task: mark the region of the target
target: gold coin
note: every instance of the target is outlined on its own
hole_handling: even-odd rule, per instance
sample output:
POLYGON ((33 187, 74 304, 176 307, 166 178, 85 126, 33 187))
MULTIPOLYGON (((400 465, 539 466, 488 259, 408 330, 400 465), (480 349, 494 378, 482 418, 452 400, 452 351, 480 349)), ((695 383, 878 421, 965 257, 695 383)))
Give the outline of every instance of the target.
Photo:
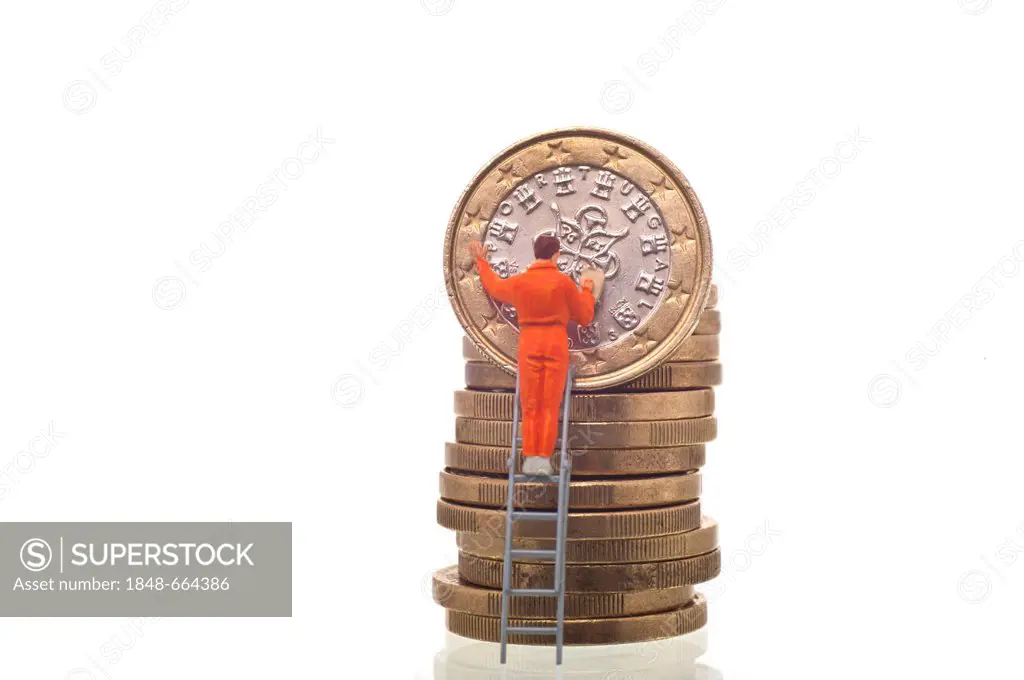
MULTIPOLYGON (((621 617, 675 609, 683 606, 694 597, 693 586, 675 586, 675 587, 629 592, 587 593, 565 593, 565 619, 621 617)), ((485 616, 501 617, 501 589, 484 588, 459 578, 458 566, 451 566, 434 572, 432 586, 434 601, 448 609, 485 616)), ((514 618, 533 619, 554 619, 556 615, 556 598, 528 596, 510 596, 510 616, 514 618)))
MULTIPOLYGON (((719 335, 700 334, 686 337, 666 361, 673 362, 702 361, 716 360, 719 356, 719 335)), ((485 357, 473 344, 470 338, 463 336, 463 358, 468 361, 481 362, 488 361, 485 357)), ((578 378, 574 383, 574 387, 583 388, 578 378)))
POLYGON ((708 299, 705 305, 705 309, 713 309, 717 307, 720 297, 720 291, 717 284, 712 283, 708 299))
MULTIPOLYGON (((698 594, 683 607, 662 612, 637 616, 624 617, 564 620, 564 645, 594 645, 639 642, 669 638, 696 631, 707 623, 707 609, 706 600, 698 594)), ((463 637, 483 641, 500 642, 500 617, 483 616, 449 609, 445 611, 448 631, 463 637)), ((508 641, 512 644, 537 645, 552 645, 556 642, 554 636, 511 634, 508 641)), ((509 626, 555 626, 555 619, 521 619, 513 618, 509 620, 509 626)))
MULTIPOLYGON (((692 501, 684 504, 656 508, 633 510, 571 512, 568 516, 567 539, 602 538, 627 538, 655 536, 685 532, 698 528, 701 522, 700 501, 692 501)), ((443 527, 457 531, 496 536, 504 536, 506 517, 505 510, 462 505, 440 499, 437 503, 437 521, 443 527)), ((553 520, 518 520, 513 523, 513 535, 526 538, 555 538, 555 524, 553 520)))
MULTIPOLYGON (((719 574, 721 565, 720 551, 716 548, 712 552, 683 559, 640 563, 598 564, 570 564, 566 566, 565 581, 566 591, 583 592, 635 591, 696 584, 710 580, 719 574)), ((479 557, 459 552, 459 573, 461 578, 483 587, 502 588, 503 560, 479 557)), ((530 563, 513 560, 512 588, 553 588, 554 563, 530 563)))
POLYGON ((685 340, 670 357, 670 361, 676 362, 693 361, 710 361, 719 359, 719 335, 693 335, 685 340))
MULTIPOLYGON (((576 393, 571 396, 570 421, 612 421, 655 420, 689 418, 712 415, 714 408, 714 392, 710 389, 693 389, 665 393, 611 394, 576 393)), ((455 391, 455 415, 460 416, 493 420, 512 420, 514 394, 466 390, 455 391)))
POLYGON ((445 241, 444 272, 448 294, 460 323, 487 358, 510 372, 514 370, 517 339, 515 311, 493 301, 485 294, 468 250, 469 243, 482 240, 499 275, 507 276, 531 264, 533 237, 550 232, 562 241, 561 269, 576 280, 585 267, 599 268, 604 273, 605 285, 593 324, 583 329, 570 327, 570 339, 579 347, 577 383, 580 389, 602 388, 630 380, 665 361, 692 332, 710 293, 711 242, 700 202, 682 173, 657 151, 636 140, 608 131, 577 128, 547 132, 521 141, 496 156, 475 176, 453 210, 445 241))
MULTIPOLYGON (((689 532, 641 538, 566 540, 566 563, 616 563, 649 562, 678 559, 709 553, 718 547, 718 527, 716 522, 708 517, 704 517, 700 528, 689 532)), ((502 536, 457 532, 456 541, 460 551, 475 556, 494 559, 502 559, 505 541, 502 536)), ((512 546, 517 549, 540 550, 555 550, 555 540, 514 537, 512 546)), ((516 559, 527 563, 531 559, 516 559)))
POLYGON ((669 390, 699 386, 713 386, 721 384, 722 378, 722 367, 720 363, 708 361, 695 361, 693 362, 673 362, 663 364, 637 379, 618 388, 621 392, 664 390, 669 390))
POLYGON ((721 322, 720 313, 716 310, 705 310, 702 314, 698 323, 693 332, 694 335, 718 335, 721 330, 721 322))
MULTIPOLYGON (((670 447, 592 450, 572 450, 572 477, 665 474, 684 472, 702 467, 705 461, 705 445, 684 445, 670 447)), ((448 442, 445 446, 445 466, 457 470, 480 473, 507 474, 507 462, 510 452, 507 447, 487 446, 448 442)), ((559 467, 559 456, 553 456, 551 461, 557 473, 559 467)), ((522 457, 517 472, 521 472, 522 457)))
MULTIPOLYGON (((632 381, 617 386, 608 390, 598 390, 597 393, 632 393, 644 391, 663 391, 704 387, 711 387, 721 384, 722 376, 722 367, 720 363, 708 361, 700 362, 674 362, 662 364, 648 373, 632 381)), ((465 366, 465 380, 467 388, 485 390, 515 390, 515 378, 492 364, 485 362, 467 362, 465 366)))
MULTIPOLYGON (((676 504, 698 499, 701 491, 700 471, 683 474, 633 478, 577 480, 570 480, 569 509, 608 509, 659 506, 676 504)), ((440 474, 440 495, 447 501, 489 507, 506 507, 508 482, 507 477, 487 477, 443 470, 440 474)), ((517 482, 514 507, 555 509, 557 505, 558 485, 551 483, 517 482)))
MULTIPOLYGON (((585 449, 673 446, 708 442, 715 438, 717 425, 713 416, 699 418, 649 421, 605 422, 570 422, 568 430, 568 446, 574 450, 585 449)), ((511 422, 456 417, 456 438, 457 442, 494 446, 511 446, 511 422)))

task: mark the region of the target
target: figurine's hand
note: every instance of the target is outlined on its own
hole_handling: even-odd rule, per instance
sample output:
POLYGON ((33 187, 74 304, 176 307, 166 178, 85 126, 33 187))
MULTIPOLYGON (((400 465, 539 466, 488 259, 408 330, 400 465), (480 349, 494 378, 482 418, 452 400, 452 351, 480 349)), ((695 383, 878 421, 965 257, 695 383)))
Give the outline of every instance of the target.
POLYGON ((475 240, 469 244, 469 251, 471 256, 475 259, 485 257, 486 249, 482 242, 475 240))
POLYGON ((584 285, 589 283, 595 299, 600 297, 604 282, 604 271, 594 268, 589 268, 581 271, 581 280, 584 285))

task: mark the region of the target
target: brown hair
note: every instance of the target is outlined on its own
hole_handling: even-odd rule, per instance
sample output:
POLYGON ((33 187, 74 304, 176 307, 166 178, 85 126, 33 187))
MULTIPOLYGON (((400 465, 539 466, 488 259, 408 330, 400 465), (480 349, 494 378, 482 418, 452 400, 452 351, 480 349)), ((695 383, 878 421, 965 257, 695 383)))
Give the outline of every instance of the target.
POLYGON ((556 253, 560 251, 560 243, 557 237, 548 235, 540 235, 535 238, 533 247, 535 258, 539 260, 550 259, 556 253))

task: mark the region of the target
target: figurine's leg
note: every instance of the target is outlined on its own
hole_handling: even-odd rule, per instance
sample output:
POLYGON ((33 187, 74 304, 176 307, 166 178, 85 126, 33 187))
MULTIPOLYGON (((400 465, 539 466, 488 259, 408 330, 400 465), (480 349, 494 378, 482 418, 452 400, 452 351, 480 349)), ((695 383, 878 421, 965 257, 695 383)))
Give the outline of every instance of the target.
POLYGON ((543 366, 528 352, 526 347, 520 353, 519 367, 520 394, 522 413, 522 431, 523 439, 522 454, 524 458, 540 455, 540 429, 542 377, 543 366))
POLYGON ((556 357, 549 358, 545 363, 541 410, 541 432, 539 446, 542 455, 550 457, 554 450, 558 432, 559 419, 561 400, 568 369, 568 356, 564 359, 556 357))
POLYGON ((523 408, 523 456, 522 471, 529 475, 552 475, 550 462, 549 453, 545 453, 542 442, 546 383, 545 378, 547 372, 543 357, 535 355, 528 357, 524 362, 522 353, 519 367, 520 375, 520 392, 523 408))

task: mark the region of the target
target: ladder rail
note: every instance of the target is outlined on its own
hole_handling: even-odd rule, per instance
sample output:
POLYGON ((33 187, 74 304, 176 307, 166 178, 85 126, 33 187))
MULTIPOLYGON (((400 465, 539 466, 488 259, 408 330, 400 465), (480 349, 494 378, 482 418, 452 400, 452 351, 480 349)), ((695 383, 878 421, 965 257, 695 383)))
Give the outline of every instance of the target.
POLYGON ((512 539, 516 473, 518 466, 518 452, 517 441, 519 417, 520 385, 520 374, 516 370, 515 391, 513 402, 511 451, 508 461, 508 481, 506 509, 505 538, 503 560, 503 584, 501 602, 500 644, 500 660, 502 664, 506 664, 508 638, 509 634, 510 594, 512 578, 512 562, 511 553, 513 541, 512 539))
POLYGON ((571 401, 571 391, 575 374, 575 365, 570 365, 568 369, 562 407, 562 438, 560 452, 559 487, 558 496, 558 517, 556 525, 556 552, 554 582, 554 588, 558 592, 556 624, 556 665, 561 665, 563 656, 564 634, 566 547, 569 497, 570 492, 569 481, 571 473, 571 458, 568 447, 568 430, 571 401))

